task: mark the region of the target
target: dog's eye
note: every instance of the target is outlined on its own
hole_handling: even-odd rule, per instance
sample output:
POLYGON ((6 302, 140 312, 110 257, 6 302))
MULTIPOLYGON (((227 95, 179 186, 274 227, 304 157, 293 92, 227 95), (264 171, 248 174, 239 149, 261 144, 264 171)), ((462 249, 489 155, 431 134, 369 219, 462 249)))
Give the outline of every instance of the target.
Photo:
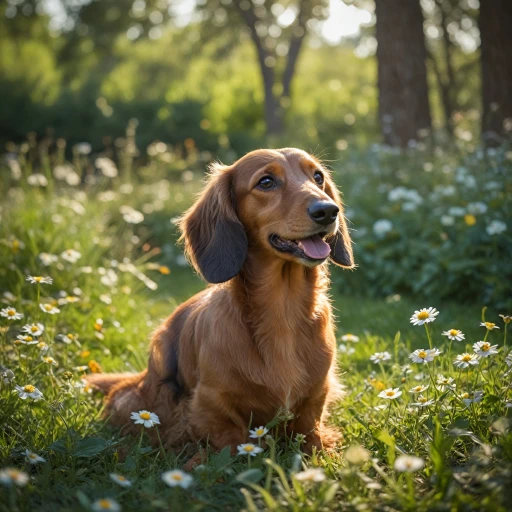
POLYGON ((257 183, 258 188, 266 190, 273 188, 275 186, 275 182, 273 178, 269 176, 264 176, 259 180, 258 185, 257 183))
POLYGON ((318 185, 322 185, 324 182, 324 178, 323 174, 319 171, 316 171, 314 175, 314 179, 315 181, 318 185))

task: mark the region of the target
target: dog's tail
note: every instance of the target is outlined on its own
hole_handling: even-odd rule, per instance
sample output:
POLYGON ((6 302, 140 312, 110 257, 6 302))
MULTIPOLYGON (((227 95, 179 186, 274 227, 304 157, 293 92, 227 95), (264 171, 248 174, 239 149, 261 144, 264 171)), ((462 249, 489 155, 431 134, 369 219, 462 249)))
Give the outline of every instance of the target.
POLYGON ((86 382, 92 387, 106 394, 108 394, 111 389, 120 383, 126 380, 131 379, 139 374, 129 373, 109 373, 105 374, 99 373, 95 373, 97 374, 92 374, 85 377, 86 382))

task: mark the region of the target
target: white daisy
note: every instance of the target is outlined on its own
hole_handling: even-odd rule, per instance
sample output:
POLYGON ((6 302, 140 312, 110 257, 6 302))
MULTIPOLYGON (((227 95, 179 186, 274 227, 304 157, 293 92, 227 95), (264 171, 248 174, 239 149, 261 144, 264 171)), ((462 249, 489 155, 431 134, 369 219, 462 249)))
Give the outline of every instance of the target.
POLYGON ((402 393, 399 389, 399 388, 389 388, 385 390, 384 390, 380 393, 379 393, 378 397, 386 399, 390 399, 390 400, 398 398, 402 393))
POLYGON ((51 277, 33 276, 28 275, 26 279, 29 282, 33 284, 52 284, 53 281, 51 277))
POLYGON ((481 321, 480 326, 486 327, 486 329, 490 331, 495 329, 499 329, 499 328, 495 323, 489 322, 482 322, 481 321))
POLYGON ((151 412, 144 410, 137 412, 132 412, 130 417, 134 422, 136 424, 142 424, 145 428, 150 428, 161 423, 157 415, 151 412))
POLYGON ((108 498, 99 499, 92 503, 91 508, 93 512, 101 512, 105 511, 116 512, 120 512, 121 508, 120 504, 116 501, 112 499, 108 498))
POLYGON ((171 487, 177 487, 188 488, 193 482, 193 477, 185 472, 175 469, 177 470, 172 470, 162 473, 161 477, 165 484, 171 487))
POLYGON ((419 385, 414 387, 409 390, 409 393, 414 394, 422 393, 423 392, 427 389, 428 389, 429 385, 419 385))
POLYGON ((453 389, 455 389, 456 385, 456 384, 453 378, 449 377, 448 378, 443 376, 444 375, 438 375, 437 378, 437 387, 440 391, 444 392, 446 388, 453 389))
POLYGON ((41 262, 44 266, 49 266, 53 263, 57 262, 59 258, 55 255, 43 252, 39 254, 39 258, 41 262))
POLYGON ((436 357, 442 352, 437 349, 418 349, 408 356, 413 362, 418 363, 423 363, 425 364, 432 361, 436 357))
POLYGON ((259 453, 260 453, 264 450, 262 448, 255 445, 251 443, 246 443, 237 446, 238 454, 239 455, 257 456, 255 455, 259 453))
POLYGON ((261 426, 252 430, 249 430, 250 434, 249 438, 262 438, 268 431, 268 429, 263 426, 261 426))
POLYGON ((355 349, 352 347, 348 347, 345 345, 344 344, 340 344, 338 347, 339 351, 342 353, 349 355, 351 355, 355 353, 355 349))
POLYGON ((31 464, 37 464, 42 462, 46 462, 46 459, 27 449, 25 451, 26 460, 31 464))
POLYGON ((450 329, 450 330, 442 332, 442 335, 447 336, 449 340, 456 341, 462 341, 465 337, 465 336, 462 332, 462 331, 455 329, 450 329))
POLYGON ((43 333, 45 328, 42 324, 38 323, 33 323, 35 324, 28 324, 24 326, 23 325, 22 331, 32 336, 38 337, 39 336, 43 333))
POLYGON ((23 318, 23 314, 19 313, 18 313, 16 309, 12 307, 8 307, 0 310, 0 316, 2 316, 6 318, 11 321, 16 320, 23 318))
POLYGON ((383 352, 378 352, 370 356, 370 360, 375 364, 377 364, 381 362, 387 361, 391 359, 391 355, 389 352, 385 351, 383 352))
POLYGON ((122 475, 121 475, 114 473, 110 473, 109 475, 112 481, 125 488, 129 487, 132 485, 131 481, 122 475))
POLYGON ((440 312, 435 309, 437 308, 430 307, 428 308, 424 308, 420 310, 415 311, 415 313, 411 316, 410 321, 413 325, 421 325, 435 321, 437 316, 440 312))
POLYGON ((50 304, 39 304, 41 310, 46 313, 52 315, 60 313, 60 309, 50 304))
POLYGON ((294 476, 295 479, 300 481, 315 482, 321 482, 325 480, 326 476, 322 468, 309 468, 304 471, 296 473, 294 476))
POLYGON ((27 334, 25 335, 19 334, 21 335, 17 335, 16 339, 22 344, 29 345, 37 344, 38 340, 31 336, 27 334))
POLYGON ((52 357, 48 356, 44 357, 42 357, 42 360, 46 363, 53 366, 58 366, 58 362, 52 357))
POLYGON ((425 464, 424 460, 418 457, 410 455, 401 455, 395 460, 394 467, 396 471, 401 472, 413 472, 422 470, 425 464))
POLYGON ((422 395, 421 395, 416 398, 416 402, 411 404, 411 406, 418 407, 425 407, 430 405, 434 403, 433 399, 430 400, 422 395))
POLYGON ((43 398, 43 394, 34 386, 29 384, 22 387, 17 385, 15 387, 16 392, 17 392, 19 397, 24 400, 28 397, 32 398, 35 402, 43 398))
POLYGON ((471 393, 466 392, 460 395, 460 397, 463 402, 466 406, 468 406, 472 403, 476 403, 480 402, 483 398, 484 393, 482 392, 484 391, 475 391, 471 393))
POLYGON ((487 356, 498 354, 498 348, 497 350, 498 345, 492 345, 488 342, 480 341, 473 344, 473 348, 475 353, 482 357, 489 357, 487 356))
POLYGON ((8 467, 6 468, 0 469, 0 483, 4 485, 9 486, 15 485, 19 487, 25 486, 29 481, 29 475, 26 473, 15 468, 8 467))
POLYGON ((458 368, 466 368, 470 366, 471 365, 477 365, 478 363, 478 355, 476 354, 462 353, 464 354, 457 355, 454 360, 454 365, 458 368))
POLYGON ((75 263, 82 257, 81 253, 73 249, 68 249, 61 253, 62 260, 63 259, 71 263, 75 263))
POLYGON ((353 342, 351 343, 359 342, 359 337, 355 335, 348 333, 341 337, 342 341, 347 342, 353 342))

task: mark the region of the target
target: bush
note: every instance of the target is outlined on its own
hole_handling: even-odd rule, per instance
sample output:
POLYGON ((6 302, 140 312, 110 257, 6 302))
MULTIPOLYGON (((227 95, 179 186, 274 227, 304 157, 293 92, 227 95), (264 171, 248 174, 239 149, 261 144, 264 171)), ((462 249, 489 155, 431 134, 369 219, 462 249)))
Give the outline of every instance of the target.
POLYGON ((422 143, 401 155, 387 148, 376 146, 364 153, 348 152, 336 166, 336 177, 343 191, 355 245, 355 258, 359 268, 354 274, 343 273, 339 285, 347 291, 376 295, 411 294, 427 297, 452 298, 461 301, 491 303, 497 306, 511 305, 510 284, 512 280, 512 240, 510 204, 512 160, 512 152, 504 148, 498 149, 446 152, 439 149, 432 153, 422 143))

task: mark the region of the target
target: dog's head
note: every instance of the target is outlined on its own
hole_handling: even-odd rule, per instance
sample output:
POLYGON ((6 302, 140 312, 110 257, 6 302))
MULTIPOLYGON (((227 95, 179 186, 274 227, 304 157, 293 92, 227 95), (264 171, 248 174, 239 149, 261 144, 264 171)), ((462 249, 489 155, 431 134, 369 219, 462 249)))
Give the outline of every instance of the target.
POLYGON ((186 253, 197 271, 210 283, 225 282, 237 275, 243 267, 248 250, 255 250, 310 267, 324 263, 329 258, 338 265, 349 268, 354 266, 350 239, 344 217, 341 199, 327 169, 314 157, 299 149, 288 148, 277 150, 259 150, 251 152, 230 166, 212 165, 207 185, 197 201, 184 215, 180 223, 186 253))

